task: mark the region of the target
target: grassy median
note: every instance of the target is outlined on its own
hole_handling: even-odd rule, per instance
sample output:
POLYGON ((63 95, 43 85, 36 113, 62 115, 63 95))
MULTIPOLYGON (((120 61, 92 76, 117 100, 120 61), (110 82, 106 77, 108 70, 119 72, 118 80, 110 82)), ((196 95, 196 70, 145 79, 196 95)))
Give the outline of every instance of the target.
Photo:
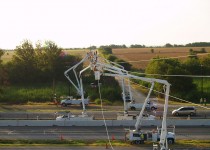
MULTIPOLYGON (((8 140, 0 139, 0 147, 9 146, 36 146, 34 145, 39 146, 62 146, 109 146, 109 142, 106 140, 66 140, 62 139, 58 140, 8 140)), ((196 149, 209 148, 210 146, 210 140, 177 140, 175 144, 171 145, 168 146, 171 148, 198 148, 196 149)), ((153 142, 145 142, 145 144, 141 145, 132 145, 128 142, 126 142, 122 140, 112 140, 111 142, 112 146, 128 146, 147 147, 152 147, 153 142)))

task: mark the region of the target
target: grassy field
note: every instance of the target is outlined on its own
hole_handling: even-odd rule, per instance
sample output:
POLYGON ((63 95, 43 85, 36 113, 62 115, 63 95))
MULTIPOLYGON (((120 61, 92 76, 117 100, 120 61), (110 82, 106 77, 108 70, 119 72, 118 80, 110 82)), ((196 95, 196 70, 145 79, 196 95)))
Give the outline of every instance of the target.
MULTIPOLYGON (((154 49, 154 53, 150 53, 152 48, 136 48, 118 49, 114 49, 112 50, 114 55, 119 58, 124 60, 127 61, 132 64, 134 68, 141 69, 145 69, 150 59, 151 59, 158 56, 163 57, 180 57, 179 59, 183 60, 187 58, 187 55, 189 55, 189 50, 192 49, 195 51, 200 51, 202 47, 182 47, 178 48, 153 48, 154 49), (136 61, 137 62, 132 62, 132 61, 136 61)), ((210 53, 210 47, 205 47, 206 52, 210 53)), ((200 57, 205 57, 206 55, 205 53, 199 56, 200 57)))
POLYGON ((14 55, 14 51, 12 50, 8 50, 10 51, 5 51, 4 55, 2 57, 3 63, 5 63, 11 60, 13 55, 14 55))
MULTIPOLYGON (((105 148, 103 149, 108 149, 108 147, 110 147, 107 140, 90 140, 86 141, 80 140, 0 140, 0 148, 3 147, 8 146, 12 147, 15 146, 19 147, 20 146, 47 146, 45 147, 52 145, 56 147, 59 146, 63 145, 64 146, 99 146, 99 147, 103 146, 105 148)), ((181 148, 196 149, 209 148, 210 146, 210 141, 208 140, 177 140, 175 144, 171 145, 169 145, 169 148, 173 148, 177 149, 181 148)), ((141 145, 132 145, 128 142, 126 142, 123 140, 112 140, 111 142, 112 146, 120 146, 127 147, 146 148, 151 148, 153 143, 151 142, 145 142, 145 144, 141 145)))

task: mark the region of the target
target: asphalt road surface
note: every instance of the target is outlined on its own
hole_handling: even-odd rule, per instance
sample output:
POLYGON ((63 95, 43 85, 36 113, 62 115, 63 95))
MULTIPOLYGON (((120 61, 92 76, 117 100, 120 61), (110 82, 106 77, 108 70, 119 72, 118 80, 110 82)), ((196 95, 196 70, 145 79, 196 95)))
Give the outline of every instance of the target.
MULTIPOLYGON (((60 139, 61 137, 65 139, 74 140, 78 139, 83 140, 89 140, 93 139, 98 140, 103 140, 107 139, 107 134, 104 126, 100 127, 28 127, 30 126, 22 127, 15 127, 10 126, 6 127, 1 127, 0 130, 0 139, 60 139)), ((210 139, 210 127, 176 127, 175 131, 176 135, 176 139, 210 139)), ((133 127, 108 127, 108 130, 110 139, 114 138, 115 139, 123 140, 125 135, 125 128, 129 128, 133 129, 133 127)), ((142 127, 142 130, 150 130, 155 129, 155 127, 142 127)))
MULTIPOLYGON (((32 120, 34 119, 51 120, 55 120, 56 116, 64 114, 66 114, 65 112, 59 113, 59 112, 55 114, 56 113, 49 113, 25 112, 0 112, 0 119, 8 120, 13 119, 17 120, 18 119, 32 120)), ((115 110, 105 110, 104 113, 106 119, 116 119, 117 117, 117 113, 123 113, 123 111, 119 108, 123 108, 119 106, 109 106, 112 107, 114 109, 115 107, 115 110)), ((192 117, 191 118, 191 119, 210 118, 210 111, 203 110, 199 110, 198 112, 197 110, 197 115, 192 117)), ((93 110, 88 110, 87 112, 89 116, 93 115, 95 119, 103 119, 102 114, 100 110, 97 111, 93 110)), ((157 110, 156 113, 149 111, 145 113, 147 113, 153 115, 154 115, 159 118, 161 116, 162 116, 163 111, 161 110, 157 110)), ((168 111, 168 115, 167 118, 180 119, 185 119, 188 117, 186 116, 175 117, 171 115, 171 111, 168 111)), ((82 114, 80 113, 83 112, 78 110, 74 108, 70 110, 72 114, 77 115, 82 114)), ((138 115, 140 111, 129 111, 129 114, 138 115)), ((70 106, 69 108, 71 108, 70 106)))
MULTIPOLYGON (((8 147, 0 147, 0 149, 5 150, 101 150, 108 149, 110 150, 111 148, 110 146, 106 147, 98 146, 84 146, 86 147, 78 146, 52 146, 54 147, 50 146, 26 146, 14 147, 10 146, 8 147)), ((152 146, 151 148, 142 147, 142 144, 141 147, 131 146, 127 147, 117 146, 119 147, 114 146, 113 149, 114 150, 135 150, 139 149, 144 150, 152 150, 152 146)), ((184 150, 186 150, 185 148, 184 150)))

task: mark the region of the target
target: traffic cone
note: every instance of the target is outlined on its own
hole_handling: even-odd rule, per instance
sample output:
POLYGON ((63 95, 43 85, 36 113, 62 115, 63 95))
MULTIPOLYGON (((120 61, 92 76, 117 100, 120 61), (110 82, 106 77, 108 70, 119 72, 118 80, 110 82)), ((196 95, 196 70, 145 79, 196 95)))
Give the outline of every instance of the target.
POLYGON ((63 140, 63 135, 60 135, 60 140, 63 140))
POLYGON ((108 149, 108 144, 106 142, 106 149, 108 149))
POLYGON ((112 140, 115 140, 115 138, 113 134, 112 136, 112 140))

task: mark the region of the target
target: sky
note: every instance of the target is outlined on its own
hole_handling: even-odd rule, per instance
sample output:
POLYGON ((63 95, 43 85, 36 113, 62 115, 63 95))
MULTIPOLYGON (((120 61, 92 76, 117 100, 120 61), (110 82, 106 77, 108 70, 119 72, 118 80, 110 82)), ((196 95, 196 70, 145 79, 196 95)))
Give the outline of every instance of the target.
POLYGON ((149 46, 161 46, 167 43, 176 44, 185 44, 195 42, 210 42, 210 0, 0 0, 0 48, 5 49, 13 49, 26 39, 30 40, 34 44, 38 41, 43 41, 50 40, 56 43, 59 47, 70 48, 96 46, 115 44, 120 45, 124 44, 129 47, 132 44, 139 44, 149 46))

